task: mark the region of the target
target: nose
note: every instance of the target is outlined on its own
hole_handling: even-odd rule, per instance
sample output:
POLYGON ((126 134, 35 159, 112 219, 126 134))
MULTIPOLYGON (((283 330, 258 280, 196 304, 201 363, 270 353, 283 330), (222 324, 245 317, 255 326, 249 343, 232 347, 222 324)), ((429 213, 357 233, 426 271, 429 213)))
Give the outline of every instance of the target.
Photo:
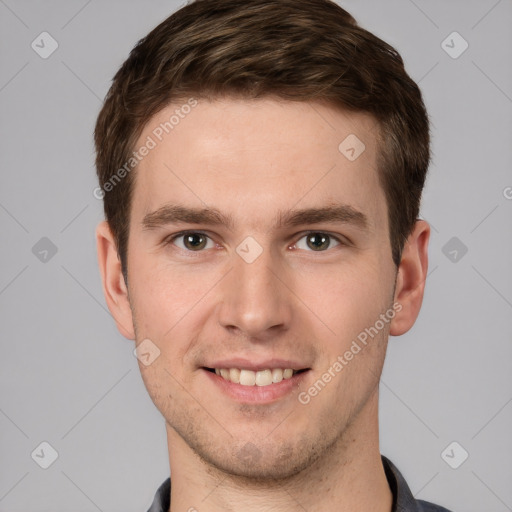
POLYGON ((270 249, 265 248, 256 260, 250 264, 236 253, 233 256, 233 268, 220 284, 221 302, 219 309, 219 322, 224 328, 252 339, 263 339, 273 337, 280 332, 288 329, 292 315, 292 304, 293 296, 282 265, 278 260, 278 256, 272 255, 270 249))

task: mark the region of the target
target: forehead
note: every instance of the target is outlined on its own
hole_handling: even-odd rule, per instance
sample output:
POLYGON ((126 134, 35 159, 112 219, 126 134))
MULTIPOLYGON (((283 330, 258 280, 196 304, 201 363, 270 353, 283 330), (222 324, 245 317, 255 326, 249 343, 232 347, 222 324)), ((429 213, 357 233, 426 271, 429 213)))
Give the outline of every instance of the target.
POLYGON ((136 145, 136 149, 146 145, 151 148, 137 165, 132 208, 133 216, 139 219, 167 203, 184 204, 197 207, 213 207, 257 224, 266 217, 273 220, 276 212, 299 207, 312 207, 341 202, 365 213, 375 228, 384 221, 385 199, 379 183, 376 166, 378 125, 370 115, 348 112, 329 105, 310 102, 296 102, 265 98, 255 100, 227 99, 211 101, 203 100, 185 101, 167 106, 147 123, 136 145))

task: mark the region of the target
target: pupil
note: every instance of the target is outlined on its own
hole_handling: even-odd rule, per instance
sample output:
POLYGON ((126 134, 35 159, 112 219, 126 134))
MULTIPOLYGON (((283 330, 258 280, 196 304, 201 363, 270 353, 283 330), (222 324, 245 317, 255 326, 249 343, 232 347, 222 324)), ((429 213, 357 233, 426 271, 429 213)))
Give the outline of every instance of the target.
POLYGON ((190 234, 185 237, 185 243, 187 247, 195 249, 204 247, 204 238, 202 235, 198 234, 190 234))
POLYGON ((322 248, 321 246, 327 243, 328 246, 328 236, 320 234, 321 233, 316 233, 309 236, 308 241, 311 245, 314 250, 317 250, 322 248), (320 242, 315 244, 314 240, 316 239, 320 240, 320 242))

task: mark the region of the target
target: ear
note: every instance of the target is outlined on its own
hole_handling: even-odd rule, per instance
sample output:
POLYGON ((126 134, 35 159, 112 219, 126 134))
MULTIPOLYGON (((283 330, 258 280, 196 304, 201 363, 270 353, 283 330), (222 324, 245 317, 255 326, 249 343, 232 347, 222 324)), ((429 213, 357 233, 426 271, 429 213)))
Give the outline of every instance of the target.
POLYGON ((120 261, 118 257, 116 244, 108 223, 109 222, 103 221, 96 227, 96 236, 98 260, 102 281, 103 290, 107 305, 116 323, 119 332, 125 337, 129 339, 135 339, 132 314, 128 298, 128 292, 122 272, 120 261))
POLYGON ((412 327, 418 316, 422 303, 428 266, 428 245, 430 234, 430 226, 426 221, 418 220, 415 225, 403 248, 401 260, 398 270, 394 301, 401 305, 391 323, 390 328, 390 334, 396 336, 404 334, 412 327))

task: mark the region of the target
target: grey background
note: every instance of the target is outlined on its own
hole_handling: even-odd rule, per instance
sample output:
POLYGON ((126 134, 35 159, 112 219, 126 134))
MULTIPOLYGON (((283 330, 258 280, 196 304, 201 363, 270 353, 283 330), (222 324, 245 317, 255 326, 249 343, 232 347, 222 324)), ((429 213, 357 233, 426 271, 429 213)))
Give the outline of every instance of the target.
MULTIPOLYGON (((96 261, 94 228, 102 218, 102 203, 94 198, 93 126, 112 77, 136 42, 181 4, 174 1, 46 1, 0 0, 0 135, 1 153, 0 217, 2 240, 0 252, 1 373, 0 420, 0 511, 146 511, 157 488, 169 473, 164 422, 145 391, 131 343, 119 335, 104 303, 96 261), (60 46, 47 60, 40 57, 30 45, 45 30, 60 46), (41 444, 45 440, 58 452, 58 459, 46 470, 38 465, 41 444)), ((403 337, 391 338, 381 386, 381 449, 404 474, 414 494, 457 511, 512 511, 512 324, 510 320, 512 304, 512 2, 508 0, 455 1, 427 0, 353 1, 340 2, 365 26, 400 50, 411 76, 420 83, 432 121, 434 156, 421 213, 431 223, 430 268, 423 308, 415 327, 403 337), (462 49, 462 39, 445 39, 455 30, 470 44, 457 59, 447 54, 462 49), (455 470, 445 462, 460 463, 464 449, 470 456, 455 470), (440 454, 455 440, 458 445, 444 457, 440 454)))

